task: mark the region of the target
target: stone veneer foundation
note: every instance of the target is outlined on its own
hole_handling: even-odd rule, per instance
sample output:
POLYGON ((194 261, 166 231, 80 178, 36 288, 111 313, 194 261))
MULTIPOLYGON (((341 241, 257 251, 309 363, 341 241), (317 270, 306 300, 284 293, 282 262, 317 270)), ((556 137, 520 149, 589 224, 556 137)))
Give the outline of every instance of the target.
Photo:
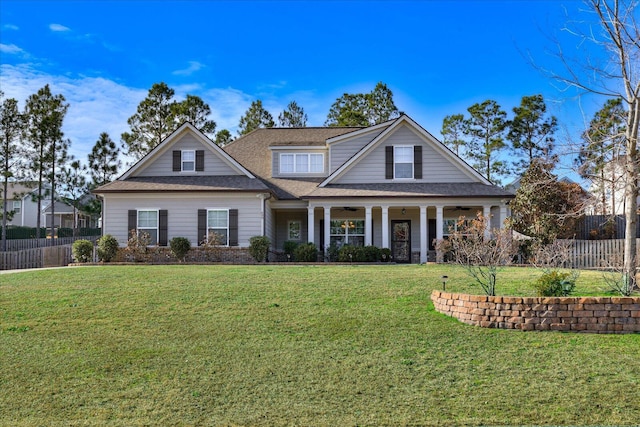
POLYGON ((546 330, 597 333, 611 333, 618 334, 640 332, 640 297, 524 297, 484 296, 452 293, 434 290, 431 295, 435 308, 439 312, 456 318, 464 323, 489 328, 512 329, 527 331, 542 331, 546 330))

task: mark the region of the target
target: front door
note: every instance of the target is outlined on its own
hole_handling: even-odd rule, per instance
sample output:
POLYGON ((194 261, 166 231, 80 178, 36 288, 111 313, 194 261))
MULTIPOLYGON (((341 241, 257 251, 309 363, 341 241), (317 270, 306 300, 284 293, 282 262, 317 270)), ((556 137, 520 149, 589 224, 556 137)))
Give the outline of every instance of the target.
POLYGON ((392 234, 391 248, 393 260, 399 263, 411 263, 411 223, 407 220, 391 220, 392 234))

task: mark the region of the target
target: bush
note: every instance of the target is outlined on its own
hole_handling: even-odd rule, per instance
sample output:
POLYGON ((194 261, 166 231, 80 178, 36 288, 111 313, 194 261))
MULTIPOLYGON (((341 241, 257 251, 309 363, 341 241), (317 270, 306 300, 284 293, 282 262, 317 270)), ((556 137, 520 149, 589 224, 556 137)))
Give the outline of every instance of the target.
POLYGON ((365 257, 364 262, 379 262, 381 259, 381 251, 378 247, 371 245, 363 247, 364 259, 365 257))
POLYGON ((574 291, 575 285, 576 277, 568 272, 560 272, 555 270, 543 274, 533 285, 539 296, 555 296, 557 297, 570 295, 574 291))
POLYGON ((338 246, 335 242, 333 242, 328 246, 327 251, 328 262, 334 262, 338 261, 338 256, 340 248, 338 246))
POLYGON ((353 246, 354 245, 344 244, 338 252, 338 262, 359 262, 359 259, 363 256, 359 252, 359 247, 353 246))
POLYGON ((93 251, 93 242, 86 240, 76 240, 72 246, 72 251, 73 257, 76 262, 85 263, 92 261, 93 251))
POLYGON ((299 262, 317 262, 318 252, 318 248, 312 242, 308 242, 303 244, 298 245, 294 251, 294 259, 299 262))
POLYGON ((125 247, 124 251, 126 255, 129 260, 133 260, 135 262, 142 262, 147 260, 148 247, 151 241, 150 235, 146 232, 138 232, 133 228, 130 233, 126 248, 125 247))
POLYGON ((295 250, 299 244, 298 242, 294 241, 285 241, 283 244, 283 249, 285 256, 289 255, 289 259, 291 260, 295 260, 294 254, 295 250))
POLYGON ((391 260, 391 250, 388 248, 384 248, 380 249, 380 260, 383 262, 390 262, 391 260))
POLYGON ((119 246, 117 239, 109 234, 107 234, 98 239, 97 244, 97 250, 98 260, 104 262, 110 262, 116 258, 119 246))
POLYGON ((250 255, 258 262, 266 261, 267 256, 270 245, 270 241, 268 237, 264 236, 254 236, 249 239, 250 244, 249 249, 250 255))
POLYGON ((191 248, 191 243, 187 238, 181 237, 175 237, 170 240, 169 244, 172 254, 180 261, 182 262, 191 248))

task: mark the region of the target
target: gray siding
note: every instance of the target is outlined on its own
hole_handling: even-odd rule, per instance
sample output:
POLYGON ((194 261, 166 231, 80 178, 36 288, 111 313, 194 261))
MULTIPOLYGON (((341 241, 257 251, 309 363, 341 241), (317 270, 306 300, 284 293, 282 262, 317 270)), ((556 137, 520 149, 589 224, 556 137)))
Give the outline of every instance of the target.
POLYGON ((301 227, 300 239, 295 242, 302 243, 307 242, 308 224, 308 213, 305 211, 281 211, 276 212, 276 219, 275 223, 276 227, 276 234, 275 249, 282 250, 284 242, 288 240, 288 221, 300 221, 301 227))
POLYGON ((167 150, 159 155, 154 161, 149 163, 144 169, 136 171, 134 176, 164 176, 189 174, 206 175, 239 175, 239 173, 215 153, 208 147, 204 145, 191 134, 187 132, 167 150), (204 150, 205 155, 204 160, 204 171, 200 172, 172 172, 172 158, 174 150, 204 150))
POLYGON ((343 164, 352 157, 382 132, 381 130, 376 130, 378 131, 367 133, 357 137, 336 143, 330 144, 330 160, 331 164, 330 167, 332 172, 339 168, 343 164))
POLYGON ((106 195, 103 213, 105 220, 103 226, 103 233, 113 235, 122 246, 126 245, 128 230, 128 209, 168 209, 168 239, 175 237, 185 237, 189 239, 194 247, 202 239, 197 234, 197 209, 238 209, 238 236, 239 246, 245 247, 249 246, 249 238, 261 234, 262 220, 261 206, 262 200, 254 194, 225 195, 209 195, 205 194, 193 195, 169 194, 162 196, 150 194, 124 195, 106 195))
POLYGON ((280 150, 274 149, 271 154, 272 158, 272 177, 324 177, 328 176, 328 151, 325 149, 317 149, 285 150, 280 150), (280 167, 279 163, 280 161, 280 154, 305 154, 309 153, 314 154, 324 154, 324 173, 318 173, 282 174, 279 173, 280 167))
POLYGON ((393 181, 385 179, 385 146, 392 145, 423 145, 423 178, 415 182, 457 182, 476 182, 469 176, 456 164, 452 162, 407 126, 403 125, 385 140, 383 141, 364 157, 360 159, 356 164, 335 182, 340 184, 355 183, 387 183, 393 181))

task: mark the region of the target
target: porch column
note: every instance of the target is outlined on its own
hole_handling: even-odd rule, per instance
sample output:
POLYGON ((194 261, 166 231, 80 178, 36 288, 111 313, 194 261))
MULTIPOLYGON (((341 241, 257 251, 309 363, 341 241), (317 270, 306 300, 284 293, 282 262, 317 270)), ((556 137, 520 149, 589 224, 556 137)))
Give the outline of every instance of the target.
POLYGON ((420 206, 420 263, 427 263, 428 247, 428 243, 429 235, 428 237, 427 216, 427 206, 420 206))
POLYGON ((324 238, 325 248, 321 248, 323 252, 324 253, 325 253, 330 244, 330 231, 331 211, 331 207, 326 207, 325 205, 324 210, 324 228, 323 232, 324 234, 324 238))
POLYGON ((309 206, 308 209, 308 232, 307 241, 310 243, 315 243, 314 239, 315 237, 314 220, 314 207, 309 206))
MULTIPOLYGON (((443 225, 444 221, 443 216, 443 205, 436 205, 436 239, 439 243, 439 241, 443 240, 443 225)), ((443 262, 443 254, 439 251, 437 251, 436 256, 437 262, 443 262)))
POLYGON ((500 216, 499 221, 500 219, 500 223, 499 225, 501 229, 504 228, 504 223, 507 218, 507 205, 503 203, 500 206, 500 216))
POLYGON ((365 233, 364 242, 365 246, 369 246, 372 245, 372 207, 370 206, 365 206, 365 233))
POLYGON ((489 239, 491 236, 490 237, 491 225, 491 206, 489 205, 484 205, 483 208, 483 215, 486 221, 486 226, 484 235, 485 239, 489 239))
POLYGON ((390 248, 389 235, 389 223, 388 210, 388 206, 381 206, 382 210, 382 248, 390 248))

